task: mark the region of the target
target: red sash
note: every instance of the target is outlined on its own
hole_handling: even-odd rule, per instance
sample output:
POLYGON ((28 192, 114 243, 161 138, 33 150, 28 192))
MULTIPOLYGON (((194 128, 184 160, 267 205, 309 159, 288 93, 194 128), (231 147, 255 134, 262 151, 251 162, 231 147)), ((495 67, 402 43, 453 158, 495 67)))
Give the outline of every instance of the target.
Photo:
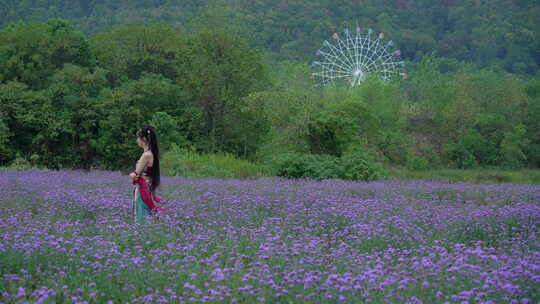
POLYGON ((154 202, 160 202, 161 198, 153 195, 150 191, 147 181, 143 178, 141 177, 137 177, 133 182, 133 184, 138 184, 139 186, 139 191, 141 195, 141 197, 144 202, 152 212, 158 213, 162 213, 166 211, 163 207, 156 206, 154 202))

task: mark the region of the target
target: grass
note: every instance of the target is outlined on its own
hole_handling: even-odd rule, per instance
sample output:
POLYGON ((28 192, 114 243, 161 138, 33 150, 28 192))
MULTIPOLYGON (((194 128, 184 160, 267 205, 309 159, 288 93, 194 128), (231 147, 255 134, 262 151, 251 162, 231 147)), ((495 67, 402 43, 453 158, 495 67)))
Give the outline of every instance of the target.
MULTIPOLYGON (((163 155, 161 161, 161 173, 165 176, 175 176, 193 178, 226 178, 249 179, 272 176, 272 169, 264 165, 247 160, 241 159, 231 154, 223 153, 217 153, 201 154, 193 151, 183 150, 174 146, 163 155)), ((498 168, 454 169, 448 168, 428 170, 414 170, 393 168, 387 170, 387 179, 443 180, 452 183, 462 182, 483 183, 519 183, 540 184, 540 169, 507 170, 498 168)), ((43 169, 31 165, 29 161, 18 157, 10 166, 0 166, 0 172, 10 170, 22 171, 36 169, 43 169)))
POLYGON ((494 168, 483 168, 479 169, 439 169, 422 171, 418 171, 399 169, 393 169, 388 171, 388 177, 395 179, 408 179, 431 180, 443 180, 451 183, 462 182, 487 183, 521 183, 540 184, 540 169, 507 170, 494 168))
POLYGON ((200 178, 206 177, 223 178, 235 178, 244 179, 262 177, 268 175, 268 171, 265 167, 246 160, 240 159, 230 154, 223 153, 201 154, 192 151, 175 149, 174 148, 170 151, 165 153, 161 161, 162 171, 163 175, 200 178))

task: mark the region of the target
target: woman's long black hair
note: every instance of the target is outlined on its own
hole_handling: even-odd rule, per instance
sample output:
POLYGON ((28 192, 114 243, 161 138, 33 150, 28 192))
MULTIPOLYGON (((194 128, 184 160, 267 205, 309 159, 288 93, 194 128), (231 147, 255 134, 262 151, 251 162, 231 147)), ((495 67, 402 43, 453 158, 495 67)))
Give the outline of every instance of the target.
POLYGON ((150 149, 153 154, 153 159, 154 157, 152 169, 153 176, 152 177, 151 192, 153 193, 157 188, 160 184, 160 177, 159 154, 159 149, 157 136, 155 130, 152 126, 145 126, 136 133, 139 138, 144 138, 149 145, 150 149))

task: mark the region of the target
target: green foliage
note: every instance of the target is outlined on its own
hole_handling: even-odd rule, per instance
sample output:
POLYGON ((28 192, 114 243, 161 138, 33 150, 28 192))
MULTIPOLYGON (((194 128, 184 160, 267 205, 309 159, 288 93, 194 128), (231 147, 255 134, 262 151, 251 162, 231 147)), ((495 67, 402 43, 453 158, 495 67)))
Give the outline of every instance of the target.
POLYGON ((475 128, 483 136, 499 144, 502 132, 510 130, 513 126, 518 124, 525 118, 528 99, 521 81, 512 75, 495 73, 487 71, 483 71, 479 73, 463 72, 457 73, 451 83, 454 89, 452 102, 444 108, 442 117, 443 123, 441 132, 446 135, 447 139, 453 140, 466 134, 470 128, 475 128))
POLYGON ((465 182, 488 183, 527 183, 540 184, 540 170, 537 169, 533 170, 527 169, 517 170, 513 170, 493 168, 461 169, 449 169, 426 170, 398 169, 388 170, 388 178, 407 179, 434 180, 444 180, 452 183, 465 182))
POLYGON ((38 155, 36 154, 31 155, 28 159, 23 157, 19 154, 17 154, 15 158, 10 163, 5 166, 0 166, 0 171, 5 170, 11 170, 22 171, 40 169, 45 169, 38 165, 37 166, 38 155))
POLYGON ((2 116, 0 116, 0 165, 5 165, 11 157, 11 153, 12 153, 11 149, 8 148, 8 144, 10 135, 9 130, 7 125, 2 118, 2 116))
POLYGON ((263 167, 248 161, 240 159, 230 154, 222 153, 204 154, 200 154, 190 150, 181 148, 175 144, 172 144, 170 150, 164 154, 160 164, 161 166, 162 174, 170 176, 178 176, 194 178, 208 177, 227 178, 240 178, 240 179, 261 177, 267 175, 267 170, 263 167))
POLYGON ((10 144, 3 149, 6 153, 3 155, 8 157, 7 161, 10 162, 17 153, 26 156, 32 154, 36 148, 33 144, 36 138, 36 134, 46 124, 52 124, 53 122, 42 121, 40 116, 43 115, 41 108, 43 104, 47 102, 47 98, 44 92, 31 91, 26 84, 15 81, 10 81, 6 83, 0 83, 0 113, 7 130, 4 136, 7 136, 7 142, 10 144))
MULTIPOLYGON (((160 75, 152 74, 144 74, 139 80, 127 80, 119 87, 113 90, 105 90, 102 94, 100 107, 104 114, 100 122, 100 130, 97 137, 97 149, 103 166, 114 169, 131 167, 140 149, 136 144, 136 131, 145 124, 160 117, 166 120, 160 123, 161 128, 172 125, 174 129, 169 129, 164 135, 164 139, 177 140, 184 138, 196 138, 196 131, 199 125, 200 112, 191 102, 181 87, 160 75), (156 114, 163 111, 167 116, 163 114, 156 114)), ((167 147, 170 143, 161 140, 160 144, 167 147)))
POLYGON ((103 113, 99 107, 98 97, 106 83, 106 71, 99 68, 91 69, 69 64, 65 64, 63 69, 56 72, 51 78, 52 83, 46 92, 47 101, 43 103, 40 107, 35 109, 39 121, 48 123, 42 126, 33 140, 33 152, 38 153, 40 163, 52 168, 72 168, 72 167, 89 169, 95 162, 96 152, 96 143, 99 126, 98 122, 103 113))
POLYGON ((474 148, 477 147, 477 143, 481 146, 481 144, 476 141, 477 137, 475 135, 481 136, 476 133, 465 135, 458 143, 448 143, 445 147, 445 152, 448 156, 448 159, 454 163, 457 168, 468 169, 474 168, 478 167, 478 163, 477 159, 474 154, 474 148))
POLYGON ((314 87, 313 83, 309 77, 311 70, 304 64, 288 62, 284 62, 279 64, 273 71, 274 73, 271 78, 275 82, 271 89, 252 94, 249 98, 263 106, 264 115, 265 119, 268 123, 268 130, 258 150, 257 157, 263 161, 277 153, 296 152, 309 153, 309 144, 307 139, 308 127, 313 115, 317 112, 321 104, 320 96, 314 87))
POLYGON ((339 5, 327 0, 290 2, 285 0, 240 0, 236 1, 198 0, 125 1, 95 0, 64 2, 60 1, 4 1, 0 3, 4 9, 0 11, 0 25, 21 20, 42 22, 60 16, 67 19, 88 34, 93 34, 116 26, 137 23, 155 23, 170 22, 179 27, 192 29, 194 23, 202 23, 216 27, 227 27, 233 23, 250 32, 254 44, 268 48, 279 60, 292 60, 307 61, 323 40, 347 27, 354 28, 357 20, 360 26, 384 32, 402 48, 404 57, 416 62, 433 51, 446 57, 471 62, 480 67, 489 67, 510 72, 534 74, 538 70, 540 59, 538 51, 540 47, 538 29, 540 25, 540 14, 535 1, 508 0, 496 2, 490 1, 451 1, 443 3, 424 1, 378 1, 372 0, 343 2, 339 5))
MULTIPOLYGON (((200 9, 200 15, 186 23, 190 31, 181 30, 170 24, 134 25, 115 27, 88 39, 66 20, 52 19, 45 23, 13 23, 0 30, 0 166, 29 159, 30 165, 52 168, 88 168, 124 169, 131 168, 140 151, 135 142, 135 130, 148 123, 157 128, 162 153, 171 156, 167 173, 190 176, 250 177, 267 174, 257 163, 268 163, 281 176, 321 179, 340 178, 355 180, 374 180, 384 175, 377 162, 386 166, 427 171, 445 166, 460 168, 500 167, 517 169, 540 166, 540 78, 506 73, 505 69, 529 70, 531 63, 525 60, 520 68, 499 60, 496 68, 480 70, 455 58, 441 57, 423 48, 433 44, 428 35, 405 34, 426 56, 415 55, 419 61, 410 63, 410 80, 394 79, 388 82, 370 76, 358 87, 328 86, 322 89, 314 87, 310 67, 304 62, 274 61, 277 57, 254 48, 248 37, 255 37, 247 26, 257 21, 243 11, 229 10, 229 2, 222 1, 200 9)), ((304 38, 291 37, 290 44, 283 39, 281 49, 285 55, 293 57, 304 38)), ((377 25, 391 33, 397 21, 388 12, 377 17, 377 25)), ((491 31, 475 30, 472 35, 481 40, 491 31)), ((313 35, 323 35, 325 30, 318 26, 313 35)), ((518 47, 508 52, 522 55, 518 47)), ((261 32, 261 40, 270 38, 261 32)))
POLYGON ((250 112, 249 108, 243 110, 241 99, 262 88, 266 78, 261 59, 257 51, 249 47, 247 41, 240 36, 223 28, 213 28, 203 27, 194 32, 187 41, 187 47, 181 53, 177 66, 179 76, 176 82, 190 93, 197 106, 201 108, 203 113, 201 134, 204 139, 199 142, 199 148, 206 152, 226 151, 237 152, 240 139, 230 144, 225 140, 231 137, 231 133, 238 135, 244 130, 243 126, 238 124, 236 119, 241 117, 244 110, 250 112))
POLYGON ((186 135, 180 133, 179 131, 181 123, 178 119, 170 115, 165 112, 155 112, 150 120, 149 124, 155 128, 157 134, 159 134, 158 140, 160 147, 161 151, 167 151, 171 148, 173 144, 181 148, 185 149, 190 148, 190 143, 187 139, 186 135))
POLYGON ((85 66, 91 65, 89 45, 83 34, 64 20, 52 19, 45 23, 16 23, 10 24, 0 31, 0 82, 5 82, 15 80, 26 84, 30 87, 40 89, 47 86, 50 75, 62 68, 64 64, 69 63, 85 66))
POLYGON ((410 155, 407 160, 406 167, 407 169, 411 170, 422 171, 429 170, 430 168, 430 164, 428 160, 424 157, 415 155, 410 155))
POLYGON ((175 67, 181 48, 186 46, 181 34, 169 25, 156 25, 152 26, 132 25, 115 28, 110 31, 97 34, 91 38, 90 43, 92 52, 97 61, 98 65, 108 69, 110 72, 108 76, 113 86, 120 85, 122 81, 131 80, 137 80, 146 73, 160 74, 169 79, 173 79, 178 76, 178 72, 175 67))
POLYGON ((264 110, 264 98, 257 92, 238 100, 235 105, 227 115, 226 126, 224 133, 225 138, 224 142, 225 146, 223 150, 246 159, 254 159, 260 147, 268 136, 270 129, 270 122, 264 110))
POLYGON ((524 122, 525 127, 527 131, 527 135, 526 136, 529 141, 528 145, 524 148, 524 152, 526 155, 530 166, 539 167, 540 165, 540 77, 536 77, 528 82, 525 87, 525 90, 529 98, 527 116, 524 122))
POLYGON ((356 149, 339 158, 331 155, 313 154, 291 153, 281 154, 274 157, 271 165, 275 175, 290 178, 307 178, 319 180, 337 178, 356 181, 370 181, 380 179, 383 175, 383 170, 377 163, 376 165, 374 158, 364 151, 360 149, 356 149))
MULTIPOLYGON (((433 78, 434 86, 429 86, 429 80, 423 76, 417 75, 422 79, 412 83, 413 87, 418 85, 419 93, 410 94, 409 98, 417 100, 410 106, 408 128, 418 141, 416 146, 425 146, 426 142, 441 151, 440 158, 459 168, 473 168, 479 166, 501 166, 503 161, 501 145, 506 133, 512 131, 513 126, 524 123, 528 116, 527 111, 529 99, 525 92, 524 81, 512 75, 487 71, 473 72, 465 66, 443 76, 439 71, 443 62, 431 56, 423 62, 420 69, 433 78), (439 93, 442 99, 435 98, 439 93), (434 104, 428 107, 430 101, 434 104)), ((409 167, 417 166, 409 162, 409 167)))
POLYGON ((497 164, 499 157, 499 152, 495 144, 487 138, 483 136, 474 129, 469 129, 465 135, 456 142, 450 143, 446 146, 449 160, 454 161, 459 168, 473 168, 481 164, 497 164))
POLYGON ((4 130, 2 141, 10 141, 10 148, 2 148, 0 161, 6 163, 12 160, 16 151, 26 156, 39 155, 37 162, 51 168, 76 167, 89 168, 93 166, 114 169, 130 167, 139 150, 133 140, 136 129, 147 123, 155 125, 161 133, 162 150, 167 150, 172 143, 205 151, 225 151, 248 158, 254 156, 269 127, 257 99, 249 97, 251 93, 261 88, 265 81, 265 72, 257 51, 249 47, 245 39, 227 31, 201 27, 194 33, 186 35, 168 25, 143 26, 139 25, 121 27, 95 36, 89 41, 64 20, 51 20, 45 24, 33 23, 12 24, 0 31, 0 59, 1 125, 4 130))
POLYGON ((501 152, 503 160, 503 167, 511 169, 521 169, 524 165, 527 158, 523 151, 524 148, 527 144, 527 140, 525 137, 526 131, 524 126, 520 124, 514 127, 512 131, 505 132, 504 137, 501 143, 501 152))
MULTIPOLYGON (((344 107, 349 106, 353 107, 356 105, 350 104, 340 104, 341 107, 335 107, 338 109, 330 109, 318 112, 308 126, 308 139, 311 152, 318 154, 328 154, 340 157, 347 148, 348 145, 359 140, 359 136, 360 132, 358 122, 351 116, 355 116, 361 119, 362 117, 358 117, 355 112, 348 112, 344 107)), ((362 107, 362 104, 357 104, 358 108, 362 107)), ((335 106, 333 103, 330 107, 335 106)))
POLYGON ((362 149, 356 149, 341 157, 340 162, 341 171, 340 178, 348 180, 359 181, 371 181, 383 178, 384 173, 382 167, 378 165, 373 157, 368 153, 362 149))
POLYGON ((410 143, 403 130, 405 124, 403 108, 403 99, 397 87, 374 77, 370 77, 360 86, 354 88, 332 87, 325 89, 323 98, 321 103, 322 109, 313 114, 307 128, 307 139, 312 153, 327 154, 341 157, 349 148, 361 145, 368 146, 393 163, 404 164, 405 160, 403 151, 409 149, 410 143))
POLYGON ((337 157, 329 155, 305 154, 299 153, 287 153, 285 154, 280 154, 273 159, 272 167, 273 167, 277 176, 292 178, 309 178, 318 180, 339 178, 340 174, 340 167, 339 160, 337 157))
POLYGON ((424 145, 422 149, 422 154, 427 160, 432 168, 438 168, 442 166, 442 161, 439 155, 435 149, 436 148, 431 145, 424 145))

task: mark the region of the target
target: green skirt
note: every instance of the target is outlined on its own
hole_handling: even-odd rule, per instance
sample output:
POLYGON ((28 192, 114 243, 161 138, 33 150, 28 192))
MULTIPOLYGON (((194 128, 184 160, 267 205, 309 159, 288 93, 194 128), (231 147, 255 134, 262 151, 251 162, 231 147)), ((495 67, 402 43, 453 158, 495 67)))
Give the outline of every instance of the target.
POLYGON ((133 192, 133 204, 132 208, 133 212, 133 218, 135 223, 142 223, 146 222, 146 219, 152 216, 152 212, 143 200, 140 193, 138 184, 137 183, 134 187, 133 192))

